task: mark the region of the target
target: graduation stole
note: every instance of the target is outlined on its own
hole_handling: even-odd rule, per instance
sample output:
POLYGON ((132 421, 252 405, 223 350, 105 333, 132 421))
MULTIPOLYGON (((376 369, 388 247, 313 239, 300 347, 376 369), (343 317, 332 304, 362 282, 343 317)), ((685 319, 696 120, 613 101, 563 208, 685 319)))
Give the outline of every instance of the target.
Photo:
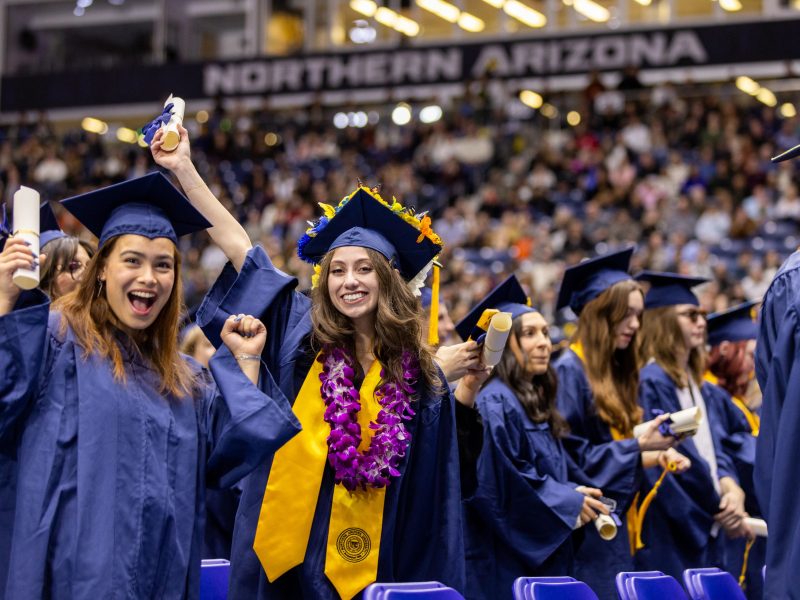
MULTIPOLYGON (((760 429, 760 417, 749 408, 742 398, 732 395, 731 399, 736 407, 743 413, 750 427, 753 436, 757 437, 760 429)), ((710 371, 706 371, 704 375, 704 380, 714 385, 719 385, 717 377, 710 371)))
MULTIPOLYGON (((304 561, 328 451, 327 438, 331 430, 324 417, 326 407, 320 391, 320 378, 324 364, 315 359, 298 394, 292 409, 302 426, 302 431, 278 450, 274 457, 259 516, 253 547, 269 580, 273 582, 287 571, 304 561)), ((334 486, 326 549, 325 574, 343 599, 348 600, 365 587, 376 580, 386 488, 370 488, 351 492, 340 484, 334 486)), ((376 359, 367 373, 359 391, 361 408, 357 417, 363 433, 359 451, 364 451, 369 445, 374 432, 368 424, 376 419, 381 407, 374 393, 381 380, 381 365, 376 359)))
MULTIPOLYGON (((628 535, 629 547, 631 556, 635 555, 636 551, 644 547, 641 537, 641 533, 644 517, 658 490, 664 478, 669 470, 674 470, 674 465, 670 465, 673 469, 665 469, 653 487, 646 496, 640 507, 638 507, 638 503, 640 492, 636 493, 632 503, 626 514, 626 520, 628 535)), ((585 355, 581 343, 578 341, 572 343, 569 347, 585 365, 585 355)), ((623 434, 618 428, 609 425, 610 432, 614 441, 619 441, 630 438, 632 436, 623 434)))

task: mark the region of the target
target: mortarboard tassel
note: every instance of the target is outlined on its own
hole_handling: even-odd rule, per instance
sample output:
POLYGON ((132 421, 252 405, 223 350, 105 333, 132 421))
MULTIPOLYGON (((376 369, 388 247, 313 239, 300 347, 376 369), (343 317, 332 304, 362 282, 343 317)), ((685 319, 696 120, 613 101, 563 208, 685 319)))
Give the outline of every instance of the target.
POLYGON ((434 262, 433 271, 433 275, 430 311, 428 338, 428 343, 432 346, 437 346, 439 343, 438 331, 439 309, 440 267, 434 262))

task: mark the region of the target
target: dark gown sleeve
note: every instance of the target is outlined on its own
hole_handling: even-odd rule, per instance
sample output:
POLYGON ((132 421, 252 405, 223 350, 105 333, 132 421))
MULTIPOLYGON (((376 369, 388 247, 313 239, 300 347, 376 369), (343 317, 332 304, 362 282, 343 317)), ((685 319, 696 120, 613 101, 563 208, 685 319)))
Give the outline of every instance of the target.
POLYGON ((296 359, 295 353, 303 350, 297 343, 287 349, 286 341, 295 339, 298 328, 308 329, 308 316, 311 306, 310 299, 296 291, 297 279, 288 275, 273 265, 269 257, 261 246, 257 245, 249 251, 241 270, 238 274, 229 262, 202 302, 196 317, 198 324, 215 347, 220 347, 221 341, 219 335, 226 319, 233 314, 251 314, 262 320, 268 332, 266 345, 262 355, 268 370, 274 375, 280 372, 282 366, 296 359))
POLYGON ((209 365, 214 383, 206 388, 203 408, 209 452, 207 462, 207 483, 213 487, 229 487, 260 465, 287 441, 301 430, 300 424, 292 411, 290 403, 273 379, 269 371, 261 365, 259 386, 255 386, 244 374, 227 348, 222 346, 212 358, 209 365))
MULTIPOLYGON (((672 527, 679 528, 685 538, 697 548, 703 548, 707 543, 710 530, 713 524, 713 515, 718 512, 719 496, 714 490, 708 465, 700 455, 691 439, 681 443, 677 450, 690 458, 692 465, 689 470, 680 474, 666 476, 654 501, 662 508, 672 527)), ((645 412, 644 418, 648 420, 655 417, 654 408, 667 412, 673 412, 679 409, 676 394, 666 385, 651 378, 643 378, 640 382, 640 402, 645 412)), ((661 473, 661 469, 646 469, 645 473, 647 490, 651 489, 656 480, 661 473)))
POLYGON ((637 439, 597 442, 597 433, 591 430, 590 421, 600 422, 595 414, 588 382, 581 368, 572 361, 562 360, 557 363, 556 368, 558 378, 557 401, 559 412, 566 418, 570 428, 570 434, 561 440, 573 463, 585 476, 586 481, 603 490, 604 494, 617 500, 623 508, 629 505, 639 488, 642 477, 641 454, 637 439))
POLYGON ((37 290, 22 294, 13 311, 0 317, 0 437, 8 444, 9 438, 14 437, 16 427, 27 412, 38 388, 48 348, 48 337, 49 299, 41 292, 37 290))
POLYGON ((740 483, 740 472, 737 466, 740 451, 746 453, 754 450, 755 439, 752 435, 748 424, 742 412, 735 406, 728 393, 719 386, 708 383, 703 383, 702 392, 709 416, 717 457, 719 477, 730 477, 740 483))
POLYGON ((502 541, 521 555, 527 564, 541 565, 572 533, 583 505, 583 495, 574 490, 576 484, 558 481, 549 475, 539 473, 535 464, 535 452, 526 437, 525 427, 518 415, 504 407, 505 401, 517 402, 516 398, 504 398, 494 395, 481 395, 478 401, 484 425, 484 442, 477 466, 478 486, 473 495, 466 501, 474 513, 485 522, 502 541))
POLYGON ((474 408, 469 408, 455 400, 456 429, 458 441, 461 485, 463 497, 468 497, 473 493, 477 484, 477 464, 483 443, 483 423, 479 411, 474 408))

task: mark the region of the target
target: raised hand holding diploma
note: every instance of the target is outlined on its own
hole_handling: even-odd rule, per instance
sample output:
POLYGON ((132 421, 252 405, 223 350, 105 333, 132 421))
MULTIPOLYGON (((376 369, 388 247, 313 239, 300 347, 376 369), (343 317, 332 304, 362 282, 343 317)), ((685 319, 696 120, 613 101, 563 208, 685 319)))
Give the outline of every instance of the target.
POLYGON ((471 370, 479 367, 480 363, 480 346, 474 341, 470 340, 463 343, 445 346, 440 346, 437 350, 434 358, 444 374, 448 382, 453 382, 457 381, 471 370))
MULTIPOLYGON (((39 212, 40 198, 39 193, 31 188, 23 186, 14 194, 13 231, 14 238, 23 239, 27 244, 34 257, 39 257, 39 212)), ((14 284, 24 290, 34 289, 39 283, 39 267, 38 262, 30 266, 21 266, 14 272, 13 279, 14 284)))
POLYGON ((7 240, 3 250, 0 254, 0 317, 12 311, 22 289, 14 282, 14 274, 20 269, 31 270, 38 268, 40 261, 44 259, 44 255, 35 255, 26 241, 20 237, 12 237, 7 240))
POLYGON ((512 323, 512 314, 505 312, 499 312, 492 317, 483 342, 483 364, 489 367, 494 367, 499 363, 502 357, 505 346, 511 331, 512 323))
POLYGON ((185 104, 184 99, 170 95, 165 102, 163 112, 152 121, 143 127, 144 140, 147 144, 151 144, 157 131, 163 131, 163 142, 162 146, 164 151, 171 152, 177 148, 181 140, 181 135, 179 128, 182 124, 185 112, 185 104))

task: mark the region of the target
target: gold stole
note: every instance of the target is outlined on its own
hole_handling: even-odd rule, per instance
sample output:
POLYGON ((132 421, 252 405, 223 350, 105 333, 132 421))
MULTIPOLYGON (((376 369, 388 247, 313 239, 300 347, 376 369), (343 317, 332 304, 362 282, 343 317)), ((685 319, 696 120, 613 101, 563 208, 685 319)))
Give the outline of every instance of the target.
MULTIPOLYGON (((293 407, 294 412, 302 426, 302 431, 276 452, 261 506, 253 547, 269 580, 273 582, 287 571, 304 561, 328 451, 327 443, 330 427, 324 420, 325 405, 320 392, 320 376, 324 366, 316 359, 304 381, 293 407)), ((385 488, 371 488, 350 492, 340 483, 334 489, 326 549, 325 574, 343 599, 348 600, 376 579, 382 528, 385 488)), ((358 415, 362 438, 359 450, 363 452, 369 445, 374 432, 368 424, 376 419, 381 407, 374 394, 376 388, 380 383, 381 366, 377 359, 371 366, 360 389, 361 410, 358 415)))

